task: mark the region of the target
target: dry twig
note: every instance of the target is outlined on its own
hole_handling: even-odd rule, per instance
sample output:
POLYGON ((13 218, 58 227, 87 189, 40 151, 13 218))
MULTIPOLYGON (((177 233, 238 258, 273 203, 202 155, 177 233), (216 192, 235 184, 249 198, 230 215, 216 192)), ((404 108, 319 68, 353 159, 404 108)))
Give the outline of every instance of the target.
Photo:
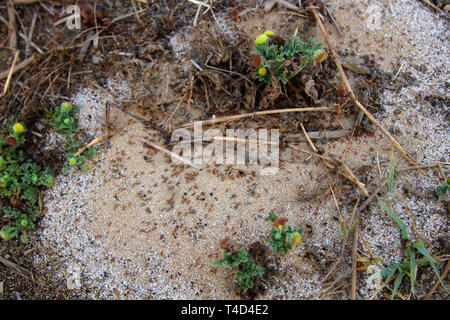
POLYGON ((13 72, 14 74, 14 69, 20 52, 17 50, 16 52, 7 78, 3 92, 0 96, 0 97, 6 95, 12 76, 13 72))
POLYGON ((17 26, 15 18, 15 13, 14 4, 12 0, 7 0, 7 10, 9 22, 9 47, 14 49, 17 48, 17 26))
POLYGON ((189 160, 180 156, 173 152, 160 146, 155 144, 152 142, 142 139, 140 139, 142 142, 154 148, 167 154, 173 158, 174 158, 199 170, 201 170, 201 167, 198 166, 189 160))
MULTIPOLYGON (((33 56, 23 61, 17 65, 15 67, 12 72, 14 73, 26 67, 27 66, 35 60, 37 56, 35 55, 33 55, 33 56)), ((0 73, 0 80, 7 78, 10 72, 10 71, 7 70, 0 73)))
MULTIPOLYGON (((333 107, 311 107, 309 108, 298 108, 284 109, 272 110, 262 111, 245 114, 230 116, 202 121, 197 121, 202 125, 206 125, 218 123, 222 122, 231 121, 237 120, 250 117, 265 115, 274 114, 294 112, 332 112, 337 110, 333 107)), ((194 126, 194 123, 188 123, 190 124, 183 125, 182 128, 190 127, 194 126)))

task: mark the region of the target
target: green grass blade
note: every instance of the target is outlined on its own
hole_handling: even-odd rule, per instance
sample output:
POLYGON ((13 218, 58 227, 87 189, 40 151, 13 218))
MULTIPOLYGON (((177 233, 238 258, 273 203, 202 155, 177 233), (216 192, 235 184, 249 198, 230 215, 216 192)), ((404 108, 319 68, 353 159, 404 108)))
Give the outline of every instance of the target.
POLYGON ((415 253, 414 250, 411 250, 410 263, 410 274, 411 288, 411 292, 414 296, 415 292, 415 281, 416 277, 417 265, 415 257, 415 253))
POLYGON ((371 282, 373 279, 377 278, 381 278, 387 275, 387 278, 383 284, 378 290, 380 290, 384 288, 391 279, 395 272, 399 267, 402 262, 403 261, 399 261, 399 262, 393 264, 375 273, 366 280, 367 282, 371 282))
POLYGON ((392 193, 394 189, 394 152, 392 151, 390 158, 390 162, 388 180, 388 192, 392 193))
POLYGON ((431 265, 434 272, 438 278, 440 282, 447 292, 448 294, 449 292, 448 287, 444 284, 441 278, 436 266, 436 262, 431 256, 426 249, 423 244, 415 246, 414 246, 428 261, 431 265))
POLYGON ((393 300, 396 292, 397 292, 400 285, 405 274, 406 273, 402 270, 401 269, 398 275, 394 284, 394 286, 391 297, 391 300, 393 300))
POLYGON ((396 215, 392 212, 386 204, 380 199, 378 199, 379 202, 388 215, 394 220, 401 230, 402 234, 402 238, 403 240, 407 240, 409 239, 408 232, 408 228, 406 224, 396 215))

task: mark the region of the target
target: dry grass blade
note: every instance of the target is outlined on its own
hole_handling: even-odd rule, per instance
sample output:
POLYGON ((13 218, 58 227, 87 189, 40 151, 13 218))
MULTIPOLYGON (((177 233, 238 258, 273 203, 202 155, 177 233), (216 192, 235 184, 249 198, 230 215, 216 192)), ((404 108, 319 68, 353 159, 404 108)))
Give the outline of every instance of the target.
POLYGON ((313 150, 313 151, 317 153, 318 151, 318 150, 313 143, 310 138, 307 132, 306 131, 304 126, 302 122, 301 123, 300 122, 301 128, 309 144, 313 150))
POLYGON ((169 155, 173 158, 174 158, 197 169, 201 171, 201 167, 198 166, 189 160, 182 157, 176 154, 171 151, 164 148, 152 142, 142 139, 140 139, 142 142, 152 147, 169 155))
POLYGON ((0 263, 1 263, 12 270, 14 272, 18 274, 26 277, 31 278, 31 272, 24 268, 2 257, 0 257, 0 263))
MULTIPOLYGON (((202 121, 198 121, 199 124, 204 125, 208 125, 222 122, 239 120, 240 119, 258 116, 273 114, 285 113, 294 112, 332 112, 337 110, 333 107, 310 107, 308 108, 296 108, 284 109, 272 110, 262 111, 245 114, 230 116, 202 121)), ((190 127, 194 126, 194 123, 188 123, 190 124, 183 125, 182 128, 190 127)))
POLYGON ((341 165, 351 178, 350 180, 356 184, 363 192, 365 196, 369 197, 369 194, 365 187, 365 185, 361 182, 357 178, 351 170, 346 164, 342 163, 341 164, 341 165))
POLYGON ((359 187, 368 198, 369 195, 364 184, 359 181, 349 167, 343 163, 337 161, 329 157, 305 150, 296 146, 290 145, 288 146, 291 148, 300 151, 319 158, 323 160, 324 164, 328 167, 332 169, 335 169, 339 167, 341 167, 346 171, 339 170, 338 173, 340 174, 351 181, 359 187))
MULTIPOLYGON (((104 141, 106 136, 103 136, 96 138, 80 149, 74 156, 77 157, 79 156, 87 150, 88 148, 93 146, 99 143, 104 141)), ((108 135, 110 136, 114 135, 112 133, 108 135)))
POLYGON ((14 74, 14 69, 20 52, 18 51, 16 51, 11 67, 7 78, 3 92, 0 96, 0 97, 6 95, 7 91, 9 87, 12 76, 13 72, 14 74))
POLYGON ((13 0, 13 3, 17 5, 21 5, 37 3, 43 1, 41 0, 13 0))
MULTIPOLYGON (((34 61, 35 60, 37 56, 35 55, 23 61, 14 67, 13 71, 12 72, 14 73, 24 68, 34 61)), ((0 80, 7 78, 10 72, 10 70, 7 70, 0 73, 0 80)))
POLYGON ((10 48, 17 48, 17 26, 15 17, 15 13, 14 4, 12 0, 7 0, 7 10, 9 21, 9 44, 10 48))
MULTIPOLYGON (((317 140, 326 139, 334 139, 344 137, 352 133, 352 130, 348 129, 343 129, 345 130, 340 130, 318 131, 311 131, 307 132, 308 137, 312 140, 313 139, 317 140)), ((307 140, 303 138, 304 134, 288 134, 290 135, 286 135, 286 141, 290 142, 299 141, 305 141, 307 140)))
POLYGON ((434 9, 436 11, 440 13, 442 13, 442 10, 438 7, 434 5, 434 4, 427 0, 421 0, 421 2, 422 2, 434 9))

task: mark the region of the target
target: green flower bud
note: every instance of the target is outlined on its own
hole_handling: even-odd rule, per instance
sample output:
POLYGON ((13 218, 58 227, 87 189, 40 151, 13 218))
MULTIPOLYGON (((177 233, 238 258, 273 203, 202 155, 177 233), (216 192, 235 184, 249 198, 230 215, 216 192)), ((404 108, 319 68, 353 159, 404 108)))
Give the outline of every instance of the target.
POLYGON ((46 175, 44 179, 44 183, 46 187, 51 187, 53 185, 54 181, 54 177, 51 175, 46 175))
POLYGON ((67 113, 71 111, 72 109, 72 105, 68 102, 63 102, 60 107, 62 112, 67 113))
POLYGON ((69 159, 69 164, 72 166, 76 165, 77 161, 77 159, 73 157, 69 159))
POLYGON ((6 241, 10 240, 12 238, 11 236, 11 232, 13 228, 9 227, 3 227, 0 231, 0 237, 6 241))
POLYGON ((26 234, 22 234, 20 238, 23 244, 24 243, 28 243, 29 239, 27 235, 26 234))

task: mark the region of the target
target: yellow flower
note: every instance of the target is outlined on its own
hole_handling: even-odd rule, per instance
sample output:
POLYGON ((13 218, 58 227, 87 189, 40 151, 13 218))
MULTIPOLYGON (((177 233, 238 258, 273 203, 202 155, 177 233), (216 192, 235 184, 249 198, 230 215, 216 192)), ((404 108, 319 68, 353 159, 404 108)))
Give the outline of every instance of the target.
POLYGON ((268 36, 273 36, 274 34, 274 32, 270 30, 268 30, 263 33, 268 36))
POLYGON ((296 234, 293 238, 292 240, 292 244, 294 244, 294 245, 299 243, 301 240, 301 236, 300 234, 296 234))
POLYGON ((320 49, 318 50, 314 53, 314 60, 319 63, 324 61, 327 57, 327 55, 325 51, 326 50, 320 49))
POLYGON ((23 132, 24 130, 24 126, 20 123, 15 123, 12 128, 14 133, 19 134, 23 132))
POLYGON ((69 161, 70 165, 73 166, 75 165, 77 161, 76 158, 70 158, 69 161))
POLYGON ((257 45, 261 45, 268 41, 268 36, 266 34, 263 34, 259 35, 255 40, 255 44, 257 45))
POLYGON ((262 76, 266 75, 267 71, 268 70, 264 67, 262 67, 258 69, 258 74, 262 76))

